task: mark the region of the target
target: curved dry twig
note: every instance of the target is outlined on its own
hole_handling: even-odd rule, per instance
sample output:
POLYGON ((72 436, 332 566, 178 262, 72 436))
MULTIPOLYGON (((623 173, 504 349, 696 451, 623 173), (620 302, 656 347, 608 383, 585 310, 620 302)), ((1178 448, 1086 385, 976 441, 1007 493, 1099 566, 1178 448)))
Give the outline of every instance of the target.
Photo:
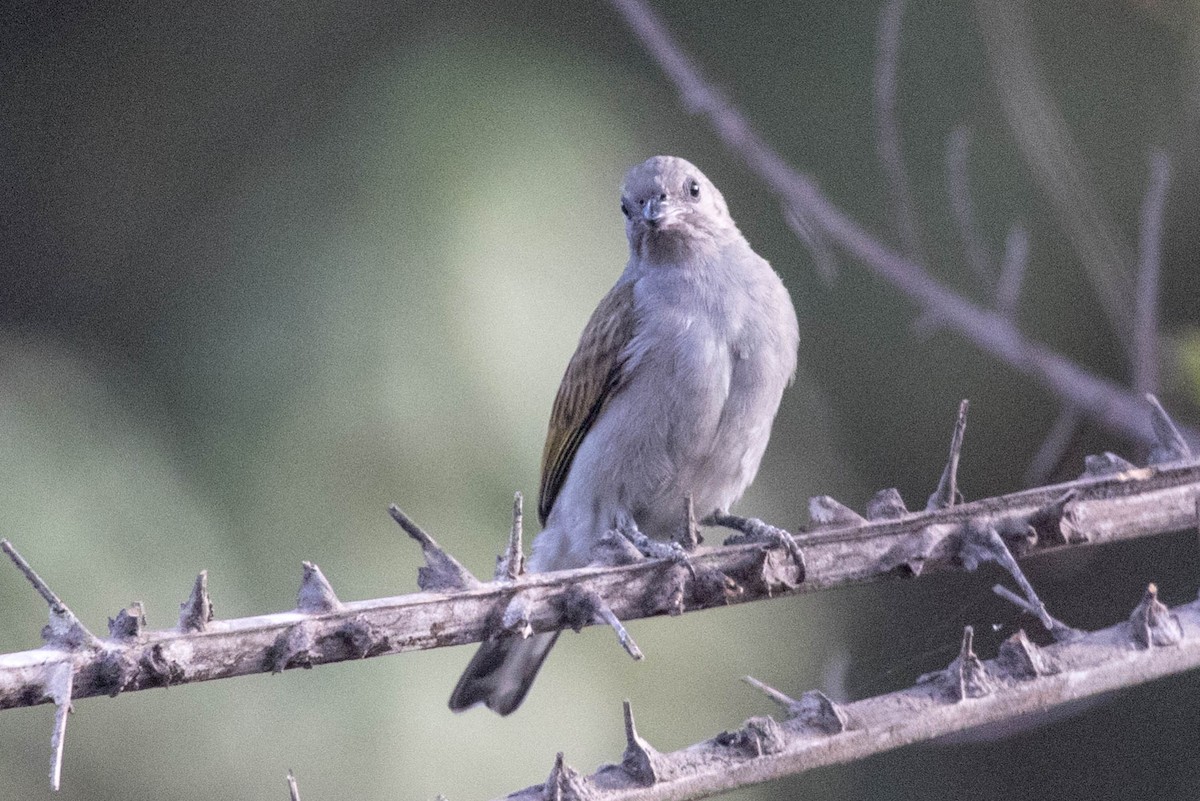
MULTIPOLYGON (((684 108, 707 117, 720 137, 772 191, 776 193, 794 215, 822 233, 822 239, 840 247, 908 297, 942 325, 959 333, 985 352, 1035 381, 1106 429, 1145 444, 1154 443, 1154 433, 1144 413, 1141 396, 1083 368, 1071 360, 1022 334, 1007 316, 972 303, 934 279, 921 265, 886 246, 823 195, 810 178, 794 169, 758 135, 744 115, 703 79, 696 67, 670 35, 657 13, 642 0, 609 0, 680 93, 684 108)), ((1200 443, 1200 432, 1186 427, 1183 435, 1194 445, 1200 443)))

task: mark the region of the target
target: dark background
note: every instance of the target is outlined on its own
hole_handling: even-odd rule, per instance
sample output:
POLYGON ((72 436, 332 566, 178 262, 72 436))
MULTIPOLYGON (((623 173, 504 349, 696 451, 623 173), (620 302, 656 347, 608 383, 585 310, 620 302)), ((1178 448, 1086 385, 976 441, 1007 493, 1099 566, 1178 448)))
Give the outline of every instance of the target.
MULTIPOLYGON (((513 490, 535 495, 541 445, 553 393, 588 314, 626 259, 616 188, 626 167, 658 152, 691 158, 721 187, 744 232, 790 287, 802 320, 802 360, 761 472, 740 509, 794 528, 805 522, 807 497, 828 493, 859 509, 877 488, 895 485, 915 509, 937 484, 959 398, 973 401, 960 481, 968 499, 1014 490, 1060 408, 1055 398, 951 333, 914 334, 915 309, 849 259, 825 282, 765 188, 694 118, 606 4, 313 2, 297 3, 7 4, 0 26, 0 528, 95 631, 131 599, 145 602, 151 626, 170 627, 198 569, 207 568, 219 617, 259 614, 293 607, 302 559, 317 561, 345 600, 412 592, 420 556, 384 511, 394 500, 482 576, 504 542, 513 490)), ((817 685, 855 698, 899 687, 953 659, 963 624, 975 624, 983 656, 1025 619, 989 593, 999 574, 984 570, 632 624, 647 659, 634 665, 600 628, 564 637, 523 709, 511 717, 449 713, 444 704, 470 649, 452 649, 79 702, 68 733, 63 799, 285 798, 284 773, 296 769, 304 798, 489 798, 544 780, 558 749, 585 772, 621 756, 621 698, 632 699, 642 734, 662 750, 676 749, 771 709, 737 678, 748 672, 794 694, 817 685)), ((1095 1, 1032 5, 1032 47, 1119 239, 1133 252, 1151 147, 1173 155, 1163 270, 1163 399, 1182 421, 1200 421, 1200 333, 1195 152, 1200 105, 1200 20, 1192 3, 1095 1)), ((899 98, 900 125, 932 272, 967 296, 986 298, 966 271, 945 188, 945 137, 959 124, 971 127, 970 184, 993 260, 1014 220, 1028 226, 1033 250, 1018 319, 1023 330, 1101 375, 1127 382, 1131 371, 1060 223, 1018 147, 992 81, 974 6, 915 1, 905 10, 899 98)), ((886 240, 894 242, 870 101, 878 4, 660 2, 655 5, 700 64, 790 162, 813 175, 831 198, 886 240)), ((1195 676, 1125 692, 1013 736, 914 748, 732 794, 739 798, 1195 798, 1200 790, 1195 676)), ((1031 576, 1055 614, 1074 626, 1105 626, 1125 617, 1151 579, 1172 604, 1192 598, 1200 576, 1194 533, 1029 563, 1031 576)), ((0 714, 0 798, 45 797, 52 710, 46 706, 0 714)), ((0 566, 0 651, 36 648, 46 608, 14 570, 0 566)), ((1142 458, 1137 446, 1086 425, 1054 477, 1074 476, 1088 451, 1142 458)))

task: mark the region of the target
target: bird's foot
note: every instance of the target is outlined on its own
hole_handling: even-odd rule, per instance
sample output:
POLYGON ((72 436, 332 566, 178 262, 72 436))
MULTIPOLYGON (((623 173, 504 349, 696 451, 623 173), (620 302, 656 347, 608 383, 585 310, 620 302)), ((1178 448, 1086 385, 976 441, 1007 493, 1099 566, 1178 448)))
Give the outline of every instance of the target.
POLYGON ((759 519, 743 517, 718 511, 710 515, 702 521, 703 524, 728 528, 741 533, 732 535, 725 540, 725 545, 732 545, 756 542, 767 543, 774 547, 783 547, 791 557, 803 575, 805 567, 805 562, 800 548, 792 534, 785 530, 771 525, 759 519))
POLYGON ((645 557, 649 559, 665 559, 677 564, 681 564, 694 574, 694 569, 687 553, 681 545, 675 542, 663 542, 652 539, 644 534, 635 526, 630 525, 619 528, 623 536, 645 557))

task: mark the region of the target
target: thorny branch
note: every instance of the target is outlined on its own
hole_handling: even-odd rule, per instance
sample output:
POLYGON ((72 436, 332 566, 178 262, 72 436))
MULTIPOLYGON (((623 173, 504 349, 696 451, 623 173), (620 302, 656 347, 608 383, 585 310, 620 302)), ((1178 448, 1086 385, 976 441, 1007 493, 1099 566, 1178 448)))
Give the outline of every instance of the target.
POLYGON ((586 778, 570 767, 560 752, 546 782, 506 796, 507 801, 685 801, 829 765, 843 763, 972 728, 1009 721, 1060 705, 1200 667, 1200 600, 1170 609, 1157 600, 1157 588, 1152 583, 1126 622, 1040 648, 1021 631, 1002 643, 995 658, 983 661, 974 653, 972 628, 966 627, 959 654, 946 669, 919 677, 911 688, 838 705, 816 689, 795 699, 749 676, 745 680, 784 710, 782 721, 769 716, 750 717, 740 728, 667 754, 656 751, 634 728, 629 703, 625 703, 626 749, 620 764, 607 764, 586 778))
MULTIPOLYGON (((1028 375, 1063 401, 1109 430, 1149 445, 1155 439, 1141 410, 1141 396, 1083 368, 1061 354, 1023 335, 1009 315, 974 304, 933 278, 919 262, 888 247, 829 200, 810 177, 791 167, 755 130, 743 113, 704 80, 693 61, 672 37, 659 15, 643 0, 609 0, 679 92, 683 106, 690 112, 707 117, 719 136, 782 201, 789 223, 815 252, 820 264, 829 264, 828 244, 837 245, 918 304, 929 319, 959 333, 985 352, 1022 374, 1028 375)), ((1096 246, 1104 259, 1086 263, 1111 263, 1125 251, 1106 239, 1104 247, 1096 246)), ((1104 271, 1104 297, 1128 297, 1115 287, 1115 268, 1104 271)), ((1115 327, 1125 342, 1129 341, 1129 315, 1126 305, 1112 311, 1121 315, 1115 327)), ((1200 443, 1200 433, 1188 427, 1182 431, 1190 444, 1200 443)), ((993 4, 980 0, 981 13, 993 4)), ((1128 259, 1118 269, 1128 272, 1128 259)))
MULTIPOLYGON (((862 516, 826 495, 810 501, 811 528, 796 536, 753 519, 728 518, 750 525, 718 547, 673 548, 667 558, 644 559, 619 531, 599 537, 593 551, 595 567, 541 574, 521 573, 521 501, 514 501, 512 531, 492 582, 482 583, 394 505, 389 513, 422 548, 427 564, 417 572, 421 593, 353 602, 342 602, 318 566, 305 561, 295 610, 250 618, 214 621, 205 572, 199 575, 173 629, 149 631, 140 603, 123 610, 109 624, 109 638, 92 636, 7 540, 0 545, 49 604, 51 623, 43 629, 43 648, 0 656, 0 709, 53 702, 58 708, 54 739, 54 777, 57 782, 67 712, 72 699, 287 669, 410 651, 608 623, 632 657, 641 653, 621 621, 691 611, 941 569, 973 569, 990 560, 1008 571, 1021 590, 1015 602, 1037 615, 1058 638, 1070 631, 1049 616, 1013 557, 1173 531, 1194 525, 1200 500, 1200 466, 1158 400, 1149 395, 1150 426, 1158 437, 1150 465, 1141 469, 1113 454, 1089 457, 1085 473, 1079 480, 969 503, 958 503, 957 469, 966 425, 967 402, 960 404, 945 468, 924 512, 909 512, 895 489, 878 492, 862 516)), ((691 504, 681 504, 681 524, 694 524, 691 504)))
POLYGON ((973 532, 995 529, 1014 553, 1021 556, 1172 531, 1191 525, 1200 491, 1200 464, 1180 461, 1191 456, 1159 405, 1152 405, 1164 441, 1154 451, 1158 464, 1140 469, 1112 454, 1090 458, 1087 472, 1076 481, 964 504, 956 503, 956 471, 966 406, 960 410, 951 451, 929 511, 909 512, 895 490, 880 491, 862 516, 825 495, 810 501, 811 529, 793 538, 804 566, 803 575, 786 542, 734 535, 725 546, 696 548, 686 559, 645 559, 629 553, 627 541, 614 532, 597 543, 595 567, 509 578, 507 561, 498 581, 480 582, 395 506, 390 511, 422 545, 428 564, 417 577, 422 593, 360 601, 341 601, 318 567, 305 562, 295 610, 247 618, 213 621, 205 573, 199 577, 174 629, 148 630, 140 607, 121 611, 105 639, 80 637, 74 627, 48 626, 43 630, 46 647, 0 656, 0 709, 52 702, 47 683, 52 667, 69 662, 74 668, 73 699, 302 667, 352 659, 477 642, 509 629, 538 633, 606 621, 668 615, 928 571, 972 567, 981 540, 973 532))

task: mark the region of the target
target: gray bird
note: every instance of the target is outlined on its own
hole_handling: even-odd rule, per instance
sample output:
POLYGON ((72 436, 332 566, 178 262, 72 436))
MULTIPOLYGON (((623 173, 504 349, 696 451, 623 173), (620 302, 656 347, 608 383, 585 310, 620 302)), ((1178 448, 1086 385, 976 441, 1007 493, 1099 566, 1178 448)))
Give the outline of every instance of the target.
MULTIPOLYGON (((777 273, 751 248, 732 219, 720 191, 693 165, 680 157, 656 156, 628 170, 622 189, 621 203, 631 255, 625 270, 591 316, 563 378, 554 403, 544 450, 538 512, 544 530, 536 537, 526 569, 537 572, 584 567, 592 561, 592 546, 603 533, 615 529, 667 540, 680 529, 683 499, 690 493, 698 513, 714 519, 725 515, 756 475, 784 389, 794 376, 799 336, 795 309, 777 273)), ((457 712, 481 702, 504 716, 518 708, 559 633, 551 631, 523 639, 505 636, 483 643, 458 682, 448 705, 457 712)))

